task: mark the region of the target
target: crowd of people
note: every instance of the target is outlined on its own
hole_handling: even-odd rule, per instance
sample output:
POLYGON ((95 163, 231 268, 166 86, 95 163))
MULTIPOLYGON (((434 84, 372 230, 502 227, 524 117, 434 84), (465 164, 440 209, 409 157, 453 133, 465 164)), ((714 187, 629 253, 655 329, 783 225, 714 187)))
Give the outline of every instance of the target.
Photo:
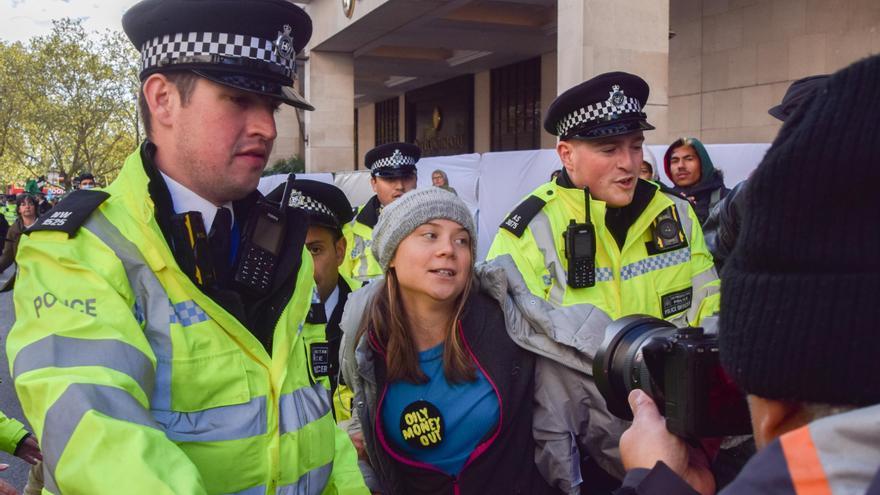
MULTIPOLYGON (((477 262, 475 220, 441 169, 433 171, 431 188, 415 188, 421 149, 409 143, 384 143, 365 154, 374 196, 357 208, 332 184, 292 177, 265 196, 255 190, 276 136, 275 113, 281 103, 312 111, 312 105, 293 89, 296 55, 308 43, 312 21, 300 7, 282 0, 244 2, 141 0, 122 19, 126 34, 143 55, 139 104, 148 138, 129 156, 114 183, 95 190, 93 177, 46 214, 32 195, 18 197, 0 268, 15 262, 15 321, 6 345, 14 385, 34 434, 14 420, 0 421, 0 447, 34 464, 27 489, 52 493, 327 494, 637 493, 880 493, 877 360, 880 344, 870 336, 877 308, 869 299, 880 288, 879 235, 871 222, 880 217, 872 192, 878 173, 870 145, 878 136, 880 57, 865 59, 832 75, 798 80, 771 113, 785 124, 753 177, 730 192, 700 140, 686 136, 670 144, 661 162, 671 185, 661 183, 658 160, 642 145, 653 126, 644 110, 651 89, 643 78, 626 72, 603 73, 558 95, 545 114, 544 130, 556 136, 561 168, 514 207, 500 225, 485 262, 477 262), (593 361, 612 321, 638 313, 718 335, 723 370, 749 398, 754 438, 682 439, 669 432, 655 400, 637 388, 629 394, 632 423, 611 414, 593 376, 593 361), (249 47, 271 46, 255 64, 249 47)), ((0 481, 0 494, 15 492, 0 481)))

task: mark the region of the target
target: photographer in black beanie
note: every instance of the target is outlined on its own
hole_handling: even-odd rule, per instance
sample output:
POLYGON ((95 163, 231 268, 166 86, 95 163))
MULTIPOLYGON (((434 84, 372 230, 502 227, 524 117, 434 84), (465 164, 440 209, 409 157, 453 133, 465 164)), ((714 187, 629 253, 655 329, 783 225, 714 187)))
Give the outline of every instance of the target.
MULTIPOLYGON (((752 178, 746 193, 742 231, 722 275, 720 350, 722 364, 733 379, 748 395, 754 433, 759 451, 722 494, 880 493, 880 338, 876 337, 880 311, 876 298, 880 291, 880 169, 874 147, 880 137, 880 57, 875 56, 856 63, 831 76, 826 86, 788 120, 752 178)), ((705 455, 669 433, 653 401, 641 391, 635 391, 628 397, 636 418, 619 445, 628 474, 618 494, 714 493, 715 485, 705 455)))

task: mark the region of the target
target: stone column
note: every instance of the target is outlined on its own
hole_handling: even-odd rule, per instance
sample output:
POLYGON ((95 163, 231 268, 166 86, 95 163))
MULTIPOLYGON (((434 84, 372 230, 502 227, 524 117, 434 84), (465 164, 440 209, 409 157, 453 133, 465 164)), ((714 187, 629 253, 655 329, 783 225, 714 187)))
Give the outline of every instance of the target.
POLYGON ((371 103, 358 108, 358 169, 362 170, 366 169, 365 164, 365 154, 375 146, 375 104, 371 103))
POLYGON ((491 152, 491 71, 484 71, 475 74, 474 81, 474 152, 479 153, 491 152))
POLYGON ((301 138, 300 125, 300 116, 302 111, 294 108, 288 105, 281 105, 278 114, 276 114, 276 121, 277 137, 274 144, 273 150, 268 160, 268 166, 270 167, 279 160, 285 160, 295 156, 300 158, 304 158, 303 151, 303 143, 301 138))
POLYGON ((665 144, 667 140, 669 25, 669 0, 622 2, 615 0, 558 0, 557 23, 558 27, 557 36, 557 94, 598 74, 617 70, 637 74, 647 81, 651 89, 648 105, 645 109, 649 121, 658 128, 645 134, 649 143, 665 144))
POLYGON ((309 54, 309 60, 306 65, 305 97, 317 110, 305 113, 306 129, 306 145, 305 150, 306 172, 346 171, 355 169, 354 142, 354 78, 353 57, 349 54, 313 50, 309 54))

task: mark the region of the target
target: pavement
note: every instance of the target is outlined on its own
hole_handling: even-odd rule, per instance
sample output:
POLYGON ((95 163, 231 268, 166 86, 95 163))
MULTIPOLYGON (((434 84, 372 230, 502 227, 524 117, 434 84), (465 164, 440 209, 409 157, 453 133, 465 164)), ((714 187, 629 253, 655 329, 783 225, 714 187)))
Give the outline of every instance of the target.
MULTIPOLYGON (((9 374, 9 366, 5 350, 7 335, 15 320, 12 298, 12 292, 0 293, 0 410, 9 417, 17 419, 23 422, 29 430, 31 429, 22 412, 20 403, 15 393, 12 380, 9 374)), ((30 465, 18 458, 4 452, 0 452, 0 462, 11 465, 6 471, 0 472, 0 478, 16 487, 21 492, 25 486, 30 465)), ((0 275, 0 285, 14 273, 14 268, 10 267, 0 275)))

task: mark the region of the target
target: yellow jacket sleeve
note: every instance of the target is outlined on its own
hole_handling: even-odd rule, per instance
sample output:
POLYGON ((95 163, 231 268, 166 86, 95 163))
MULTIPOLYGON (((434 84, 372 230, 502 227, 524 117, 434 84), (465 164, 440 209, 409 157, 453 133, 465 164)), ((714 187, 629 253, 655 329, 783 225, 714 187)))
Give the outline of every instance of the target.
POLYGON ((14 455, 16 448, 23 438, 28 435, 28 432, 22 423, 14 418, 9 418, 0 411, 0 449, 10 454, 14 455))
POLYGON ((21 239, 18 258, 19 277, 14 294, 16 321, 8 337, 7 348, 12 377, 24 411, 41 443, 46 471, 46 488, 54 493, 128 494, 206 494, 199 471, 173 441, 169 440, 149 412, 149 398, 153 387, 156 359, 133 311, 134 299, 121 263, 111 250, 84 228, 71 240, 62 232, 36 232, 21 239))
POLYGON ((349 435, 341 427, 335 426, 335 458, 329 482, 322 493, 326 495, 364 495, 370 493, 365 484, 363 476, 357 464, 357 454, 349 435))
POLYGON ((546 300, 549 294, 549 285, 544 283, 544 278, 551 275, 544 265, 543 258, 531 233, 531 229, 527 228, 520 238, 503 228, 498 230, 486 258, 490 260, 502 255, 507 254, 513 258, 517 268, 522 275, 529 290, 536 296, 546 300))

